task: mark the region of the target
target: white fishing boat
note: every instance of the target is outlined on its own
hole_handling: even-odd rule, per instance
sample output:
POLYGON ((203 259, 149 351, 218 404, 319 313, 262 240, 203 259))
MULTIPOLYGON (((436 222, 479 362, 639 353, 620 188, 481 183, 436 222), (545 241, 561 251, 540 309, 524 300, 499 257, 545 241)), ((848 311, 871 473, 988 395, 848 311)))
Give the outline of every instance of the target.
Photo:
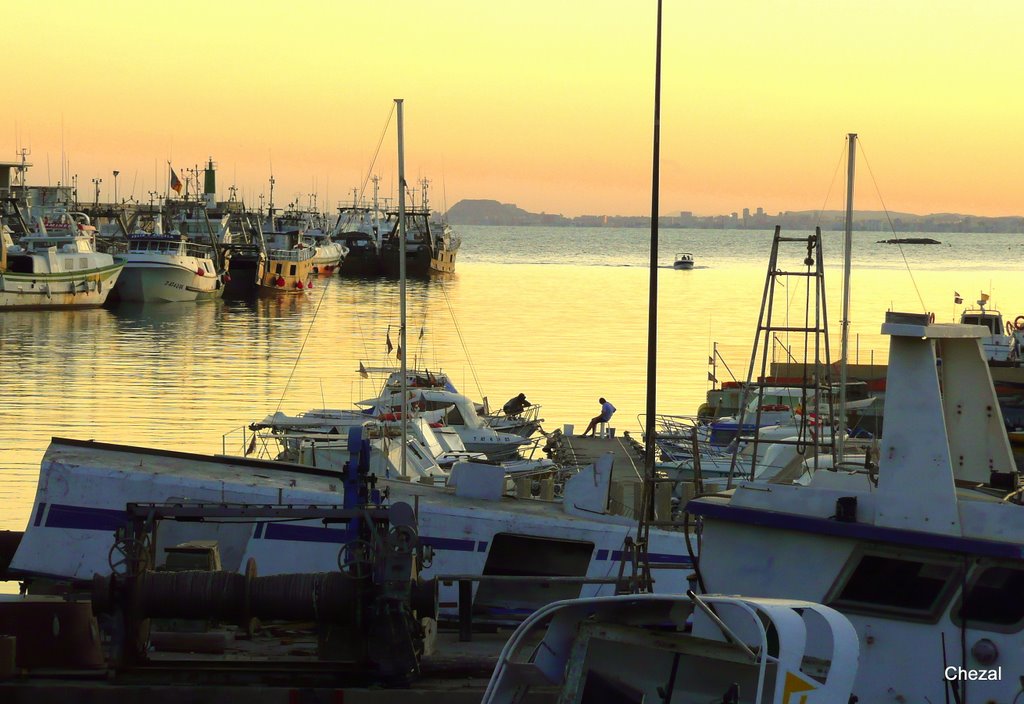
POLYGON ((159 217, 156 217, 151 232, 141 229, 129 235, 126 264, 118 283, 116 295, 124 302, 155 302, 168 303, 212 300, 222 296, 224 287, 222 273, 217 271, 214 247, 191 242, 186 235, 176 231, 163 234, 159 217))
POLYGON ((696 575, 704 592, 727 590, 766 596, 820 601, 848 615, 866 648, 853 692, 864 702, 914 701, 1011 702, 1021 691, 1018 676, 1024 669, 1021 633, 1024 623, 1019 590, 1024 583, 1024 492, 1003 424, 982 342, 989 332, 975 325, 933 324, 927 314, 888 313, 881 332, 890 336, 884 434, 875 460, 857 459, 830 467, 824 462, 804 486, 783 480, 764 484, 743 483, 732 492, 690 500, 685 510, 701 522, 701 555, 696 575))
POLYGON ((695 262, 692 253, 677 253, 673 265, 673 269, 684 270, 689 270, 694 268, 695 262))
POLYGON ((314 253, 312 260, 313 268, 313 274, 323 277, 331 276, 337 272, 349 251, 347 247, 341 243, 331 241, 328 236, 322 234, 316 237, 308 236, 304 239, 307 246, 313 247, 314 253))
POLYGON ((23 308, 70 308, 99 306, 104 303, 116 284, 124 266, 123 258, 96 251, 95 242, 96 231, 85 214, 65 211, 36 219, 36 229, 20 239, 17 245, 13 243, 10 230, 4 226, 0 235, 0 309, 23 308))

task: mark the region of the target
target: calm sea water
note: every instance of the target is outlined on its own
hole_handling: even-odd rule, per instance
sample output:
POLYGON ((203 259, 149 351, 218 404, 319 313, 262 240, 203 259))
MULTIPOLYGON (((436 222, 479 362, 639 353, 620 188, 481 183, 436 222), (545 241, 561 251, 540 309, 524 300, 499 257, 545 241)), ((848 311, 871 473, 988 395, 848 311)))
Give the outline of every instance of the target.
MULTIPOLYGON (((398 282, 334 279, 300 298, 78 311, 0 313, 0 357, 4 367, 0 427, 0 529, 22 529, 29 515, 41 458, 51 435, 205 452, 221 452, 224 434, 278 410, 295 413, 316 407, 347 407, 376 393, 376 384, 360 379, 357 368, 396 363, 385 354, 385 336, 398 340, 398 282)), ((410 354, 418 364, 447 370, 463 392, 499 404, 521 391, 542 406, 547 426, 584 425, 598 410, 597 397, 606 396, 619 410, 612 424, 621 430, 638 429, 645 396, 648 231, 638 229, 505 228, 466 227, 456 275, 443 281, 409 283, 410 354)), ((661 238, 658 409, 667 413, 694 413, 709 387, 707 361, 714 341, 735 375, 745 377, 764 284, 772 234, 746 231, 664 230, 661 238), (670 264, 676 251, 693 251, 698 265, 693 271, 673 271, 670 264)), ((878 245, 879 232, 855 235, 851 327, 855 358, 883 362, 887 344, 878 333, 885 310, 934 311, 939 321, 955 318, 954 289, 971 302, 984 290, 1009 318, 1024 313, 1024 292, 1018 282, 1024 238, 1014 235, 940 234, 941 246, 878 245)), ((838 359, 842 233, 827 233, 825 247, 833 346, 838 359)), ((793 301, 794 310, 802 294, 793 287, 776 301, 793 301)), ((788 261, 799 266, 800 253, 790 247, 788 261)), ((720 381, 731 377, 719 366, 720 381)))

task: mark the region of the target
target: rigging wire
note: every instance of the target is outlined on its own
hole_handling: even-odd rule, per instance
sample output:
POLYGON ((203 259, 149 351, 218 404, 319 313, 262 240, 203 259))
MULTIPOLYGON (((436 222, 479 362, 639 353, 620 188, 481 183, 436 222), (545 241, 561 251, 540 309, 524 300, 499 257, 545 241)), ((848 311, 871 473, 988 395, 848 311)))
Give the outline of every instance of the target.
POLYGON ((902 246, 898 241, 899 238, 895 236, 895 232, 891 217, 882 197, 878 184, 864 150, 862 142, 858 142, 858 146, 860 147, 861 155, 866 165, 871 178, 891 231, 897 241, 896 243, 913 286, 921 305, 922 311, 928 311, 902 246))
POLYGON ((277 406, 274 413, 279 413, 287 392, 303 353, 304 349, 313 329, 313 327, 320 309, 326 297, 328 286, 324 285, 322 288, 320 297, 315 308, 306 332, 284 386, 277 406))
POLYGON ((483 399, 484 395, 474 364, 462 333, 461 328, 456 317, 447 292, 447 285, 443 282, 441 287, 452 321, 465 355, 478 392, 483 399))
MULTIPOLYGON (((359 189, 358 200, 361 201, 366 191, 368 182, 371 180, 374 166, 378 157, 396 108, 396 104, 392 103, 391 109, 385 122, 372 157, 365 177, 359 189)), ((349 214, 345 224, 346 225, 352 221, 355 211, 353 210, 349 214)), ((357 206, 358 202, 352 205, 357 206)))

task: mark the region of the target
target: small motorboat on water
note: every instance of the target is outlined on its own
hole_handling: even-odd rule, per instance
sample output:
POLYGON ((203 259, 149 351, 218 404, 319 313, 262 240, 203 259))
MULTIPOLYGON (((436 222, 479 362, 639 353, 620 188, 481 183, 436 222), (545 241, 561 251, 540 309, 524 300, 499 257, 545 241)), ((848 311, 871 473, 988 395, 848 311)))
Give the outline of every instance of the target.
POLYGON ((677 253, 673 266, 674 269, 689 270, 694 268, 694 259, 692 253, 677 253))

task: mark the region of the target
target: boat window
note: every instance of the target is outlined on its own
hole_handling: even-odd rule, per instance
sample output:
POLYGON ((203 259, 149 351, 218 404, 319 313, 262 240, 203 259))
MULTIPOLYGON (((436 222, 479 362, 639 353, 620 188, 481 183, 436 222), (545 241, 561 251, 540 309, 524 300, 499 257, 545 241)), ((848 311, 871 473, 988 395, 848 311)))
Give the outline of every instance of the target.
POLYGON ((959 584, 961 571, 958 562, 943 557, 893 553, 872 550, 855 553, 826 598, 828 605, 843 611, 887 614, 913 620, 936 621, 944 609, 950 595, 959 584))
POLYGON ((291 265, 290 266, 290 270, 289 274, 292 276, 296 275, 296 273, 297 265, 293 264, 291 265))
MULTIPOLYGON (((493 536, 482 574, 489 575, 551 577, 582 577, 587 574, 594 550, 594 542, 505 533, 498 533, 493 536)), ((477 589, 473 606, 474 613, 500 617, 515 614, 531 613, 541 606, 554 600, 576 598, 581 594, 580 583, 548 582, 536 580, 527 582, 482 581, 477 589)), ((616 567, 618 562, 608 562, 616 567)))
POLYGON ((965 619, 970 626, 989 625, 995 630, 1009 632, 1019 631, 1024 625, 1024 601, 1019 598, 1024 588, 1024 570, 1006 566, 986 566, 976 571, 969 585, 963 602, 956 610, 953 619, 959 626, 965 619))
POLYGON ((277 263, 276 266, 275 271, 277 274, 281 274, 283 270, 283 264, 281 263, 277 263))
POLYGON ((84 270, 89 268, 88 263, 89 259, 85 257, 81 257, 79 260, 79 268, 84 270))

